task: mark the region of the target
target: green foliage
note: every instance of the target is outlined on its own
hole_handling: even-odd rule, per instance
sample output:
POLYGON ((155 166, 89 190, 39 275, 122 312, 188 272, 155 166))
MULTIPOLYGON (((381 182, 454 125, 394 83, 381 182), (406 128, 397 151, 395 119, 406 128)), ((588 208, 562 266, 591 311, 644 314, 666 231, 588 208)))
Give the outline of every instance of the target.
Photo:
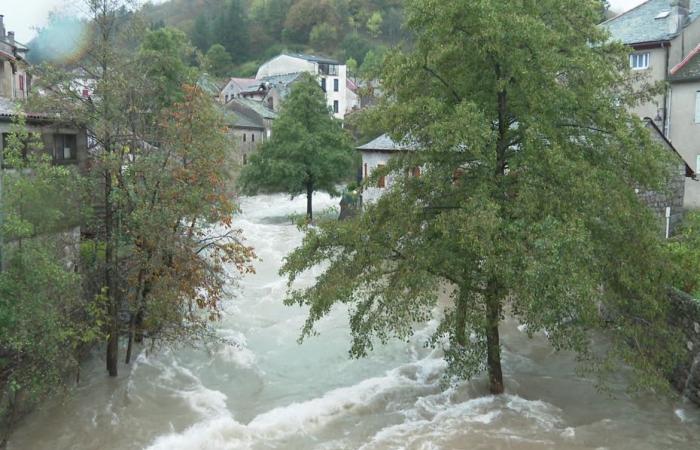
POLYGON ((498 326, 505 313, 517 318, 529 334, 546 333, 554 349, 577 351, 582 369, 604 375, 619 363, 635 368, 637 387, 665 387, 662 375, 672 367, 676 346, 674 331, 666 328, 664 309, 668 275, 656 222, 634 193, 634 185, 658 190, 668 173, 668 157, 628 108, 637 100, 627 62, 627 48, 609 43, 607 34, 596 26, 600 2, 575 0, 526 0, 516 9, 511 2, 492 0, 411 0, 406 3, 408 23, 416 37, 415 51, 388 55, 383 73, 384 105, 367 113, 396 139, 418 148, 398 156, 364 183, 369 189, 380 176, 393 174, 394 185, 359 218, 308 229, 302 246, 289 255, 281 272, 289 277, 290 291, 285 303, 308 306, 310 312, 301 337, 313 334, 315 324, 338 303, 349 304, 353 357, 365 356, 375 344, 410 336, 417 325, 437 316, 441 324, 429 344, 443 348, 448 365, 447 377, 468 378, 488 368, 491 393, 503 393, 498 326), (296 290, 293 283, 300 273, 319 266, 325 268, 312 287, 296 290), (446 284, 454 288, 447 307, 437 307, 436 290, 446 284), (612 344, 607 349, 593 348, 593 331, 603 332, 612 344), (407 175, 417 165, 423 169, 420 178, 407 175))
POLYGON ((254 0, 246 2, 226 0, 172 0, 155 5, 148 4, 142 8, 143 14, 150 23, 162 20, 170 26, 178 28, 188 33, 195 47, 204 53, 215 43, 223 45, 232 57, 235 64, 240 65, 274 56, 285 50, 307 52, 316 51, 340 59, 351 57, 361 63, 368 50, 376 46, 400 44, 408 35, 401 26, 403 22, 403 3, 397 0, 254 0))
POLYGON ((231 57, 223 46, 219 44, 214 44, 207 52, 205 58, 205 70, 210 74, 219 77, 224 77, 230 74, 232 63, 231 57))
POLYGON ((376 38, 381 34, 381 30, 383 19, 381 12, 375 10, 372 14, 368 20, 366 25, 367 29, 371 36, 376 38))
POLYGON ((40 137, 28 132, 22 115, 18 114, 6 142, 4 163, 13 169, 1 172, 0 233, 0 307, 0 380, 3 391, 21 391, 35 399, 62 386, 68 371, 78 368, 78 351, 98 340, 101 316, 99 305, 95 301, 82 299, 81 278, 71 267, 75 262, 69 249, 76 248, 79 237, 74 234, 80 218, 78 203, 84 184, 76 170, 51 164, 51 159, 42 153, 40 137))
POLYGON ((249 162, 243 169, 239 182, 244 193, 252 195, 261 190, 288 193, 293 196, 306 194, 309 201, 307 215, 311 218, 311 195, 316 191, 324 191, 337 196, 336 184, 352 174, 354 151, 351 146, 348 137, 341 128, 340 123, 331 116, 323 94, 317 82, 311 75, 305 74, 295 83, 292 91, 282 106, 282 110, 272 129, 272 138, 261 145, 259 151, 250 156, 249 162))
POLYGON ((700 272, 698 269, 700 266, 700 212, 696 211, 686 213, 682 226, 678 234, 668 241, 669 261, 670 259, 673 269, 673 286, 691 295, 696 299, 700 299, 700 272))
POLYGON ((321 23, 313 27, 309 35, 309 44, 315 49, 322 51, 327 51, 333 48, 337 40, 337 28, 327 23, 321 23))
POLYGON ((182 99, 182 85, 192 81, 197 73, 189 67, 188 62, 193 51, 185 34, 178 30, 170 28, 161 28, 156 30, 147 32, 141 44, 139 52, 140 63, 144 69, 150 83, 154 88, 155 97, 161 106, 167 106, 182 99))
POLYGON ((228 157, 230 146, 221 115, 212 98, 193 85, 198 73, 188 65, 192 51, 182 31, 161 29, 144 34, 138 20, 130 20, 115 28, 114 21, 122 20, 118 3, 111 0, 90 0, 87 4, 91 13, 90 51, 67 70, 49 66, 39 67, 38 85, 47 95, 34 98, 33 110, 57 112, 66 121, 84 125, 95 144, 90 173, 94 196, 91 201, 99 205, 94 231, 96 235, 95 245, 82 248, 83 263, 90 276, 87 282, 92 292, 103 297, 106 317, 102 327, 107 339, 107 370, 116 377, 120 337, 128 328, 128 356, 133 343, 149 338, 155 343, 179 343, 207 336, 209 323, 218 317, 219 303, 230 268, 248 272, 252 250, 242 243, 239 231, 231 226, 231 217, 235 210, 228 181, 231 177, 228 157), (75 96, 72 89, 75 68, 90 73, 98 98, 93 100, 75 96), (133 53, 121 44, 136 36, 144 36, 138 47, 138 64, 133 64, 133 53), (131 314, 127 327, 121 318, 125 309, 131 314), (207 234, 214 226, 218 233, 207 234))

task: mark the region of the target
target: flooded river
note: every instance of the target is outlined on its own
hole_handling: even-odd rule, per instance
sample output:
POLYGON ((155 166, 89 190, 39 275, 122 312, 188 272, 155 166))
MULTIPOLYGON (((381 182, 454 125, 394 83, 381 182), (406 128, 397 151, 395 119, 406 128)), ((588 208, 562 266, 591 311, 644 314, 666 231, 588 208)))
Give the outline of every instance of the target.
MULTIPOLYGON (((84 367, 80 385, 65 399, 51 401, 25 419, 9 441, 10 450, 101 450, 124 449, 175 450, 277 449, 304 450, 358 449, 367 450, 392 449, 700 449, 700 411, 682 399, 632 398, 624 394, 624 383, 613 387, 614 398, 596 391, 591 380, 575 377, 573 356, 554 353, 543 338, 529 339, 511 322, 502 326, 507 395, 499 397, 484 396, 486 383, 482 378, 445 390, 439 385, 444 366, 441 356, 423 345, 435 324, 427 324, 409 344, 397 342, 377 349, 367 360, 348 360, 347 313, 339 308, 319 325, 320 335, 299 346, 296 341, 305 317, 304 309, 285 307, 281 301, 286 285, 277 273, 284 256, 301 242, 301 235, 288 216, 305 211, 305 199, 278 195, 244 199, 237 223, 258 253, 257 274, 242 279, 234 297, 226 301, 224 319, 217 325, 220 335, 240 343, 237 348, 218 344, 207 349, 182 349, 157 353, 142 352, 130 368, 122 366, 118 379, 107 378, 103 361, 96 359, 84 367)), ((317 194, 314 204, 317 210, 336 204, 336 200, 317 194)), ((315 274, 308 274, 302 282, 310 283, 315 274)))

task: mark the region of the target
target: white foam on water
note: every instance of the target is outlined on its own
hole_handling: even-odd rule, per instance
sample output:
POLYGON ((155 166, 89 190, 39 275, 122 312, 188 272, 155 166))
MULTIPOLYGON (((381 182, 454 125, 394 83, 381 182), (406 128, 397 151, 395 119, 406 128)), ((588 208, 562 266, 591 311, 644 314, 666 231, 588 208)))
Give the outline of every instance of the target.
MULTIPOLYGON (((401 375, 406 366, 388 371, 384 376, 366 379, 355 385, 332 390, 320 397, 279 407, 258 415, 246 425, 241 424, 233 419, 229 411, 225 409, 225 396, 217 391, 212 391, 202 387, 189 396, 184 392, 179 394, 191 400, 190 407, 205 414, 206 419, 180 433, 171 434, 157 438, 148 450, 172 449, 173 450, 222 448, 245 448, 255 442, 266 441, 277 441, 293 435, 312 433, 333 420, 354 412, 361 408, 369 407, 378 402, 382 403, 395 392, 414 389, 422 385, 421 377, 414 379, 401 375), (234 439, 235 445, 230 443, 225 439, 234 439)), ((443 366, 431 358, 427 358, 412 365, 417 365, 416 373, 428 375, 432 370, 439 370, 443 366)))
MULTIPOLYGON (((527 419, 540 431, 549 432, 560 421, 558 408, 540 401, 530 401, 514 395, 480 397, 457 403, 450 402, 456 390, 450 389, 439 394, 418 398, 413 409, 405 412, 407 420, 401 423, 384 428, 376 433, 371 440, 362 446, 359 450, 367 450, 405 447, 410 448, 419 448, 427 442, 437 445, 442 437, 446 439, 460 434, 479 433, 479 428, 496 425, 499 420, 509 414, 519 415, 527 419)), ((493 430, 487 431, 511 438, 516 437, 513 430, 505 428, 499 431, 493 430)), ((573 437, 575 433, 573 429, 569 428, 563 431, 562 436, 573 437)), ((535 442, 525 437, 522 437, 523 442, 535 442)))

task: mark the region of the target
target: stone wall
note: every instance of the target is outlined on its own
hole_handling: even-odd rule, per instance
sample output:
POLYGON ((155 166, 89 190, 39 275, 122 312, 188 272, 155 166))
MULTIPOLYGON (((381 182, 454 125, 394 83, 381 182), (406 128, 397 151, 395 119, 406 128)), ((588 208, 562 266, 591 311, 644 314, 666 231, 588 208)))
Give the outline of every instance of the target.
POLYGON ((671 305, 669 321, 670 326, 681 331, 685 339, 684 345, 687 351, 687 356, 684 361, 679 362, 670 380, 675 388, 693 402, 700 405, 700 301, 695 299, 680 291, 673 290, 668 294, 671 305))
POLYGON ((683 205, 685 194, 686 173, 684 163, 679 163, 669 170, 671 170, 669 182, 664 191, 640 191, 639 195, 642 200, 654 213, 658 219, 660 232, 665 236, 666 226, 666 208, 671 207, 670 228, 670 235, 673 235, 675 231, 682 221, 684 210, 683 205))

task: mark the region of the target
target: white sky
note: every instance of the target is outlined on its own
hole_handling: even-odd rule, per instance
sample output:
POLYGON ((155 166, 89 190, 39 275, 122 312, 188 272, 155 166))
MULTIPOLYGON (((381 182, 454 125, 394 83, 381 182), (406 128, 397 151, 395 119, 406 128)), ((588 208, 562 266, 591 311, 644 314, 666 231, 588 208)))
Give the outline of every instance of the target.
MULTIPOLYGON (((83 2, 80 0, 0 0, 0 14, 4 14, 5 18, 5 24, 7 31, 16 31, 16 39, 20 42, 27 43, 34 35, 34 28, 42 26, 46 24, 48 13, 53 10, 59 10, 63 11, 67 10, 74 11, 78 9, 83 2)), ((643 0, 610 0, 611 5, 613 10, 620 12, 626 10, 643 2, 643 0)), ((157 3, 164 0, 157 0, 153 3, 157 3)))

